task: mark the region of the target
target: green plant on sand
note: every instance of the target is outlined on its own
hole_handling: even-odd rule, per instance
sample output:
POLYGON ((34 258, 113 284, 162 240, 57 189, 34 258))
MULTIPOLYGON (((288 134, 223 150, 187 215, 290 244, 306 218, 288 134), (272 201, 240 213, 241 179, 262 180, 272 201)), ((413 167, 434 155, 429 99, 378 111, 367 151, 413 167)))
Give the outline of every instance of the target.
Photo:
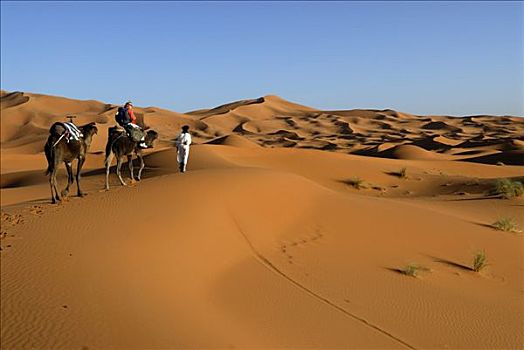
POLYGON ((420 270, 421 271, 428 271, 430 270, 426 267, 412 263, 407 265, 402 269, 400 271, 402 274, 413 277, 417 277, 420 270))
POLYGON ((507 232, 511 232, 516 233, 522 232, 517 224, 514 220, 513 218, 503 217, 504 218, 500 218, 491 225, 495 228, 495 229, 507 232))
POLYGON ((487 266, 487 259, 486 255, 484 251, 480 251, 474 254, 473 261, 472 270, 476 272, 480 271, 487 266))
POLYGON ((353 177, 347 181, 348 184, 353 187, 357 189, 361 189, 363 186, 364 181, 359 177, 353 177))
POLYGON ((522 182, 505 178, 506 179, 497 179, 494 184, 493 194, 501 196, 502 198, 509 199, 516 197, 522 196, 524 193, 524 186, 522 182))

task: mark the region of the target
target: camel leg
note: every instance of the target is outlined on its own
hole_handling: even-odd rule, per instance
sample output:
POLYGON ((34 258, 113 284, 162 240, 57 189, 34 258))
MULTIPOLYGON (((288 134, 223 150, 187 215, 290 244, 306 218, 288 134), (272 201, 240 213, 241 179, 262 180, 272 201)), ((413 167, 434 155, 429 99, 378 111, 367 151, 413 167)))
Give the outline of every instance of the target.
POLYGON ((83 197, 84 195, 80 188, 80 182, 81 170, 83 165, 85 161, 85 158, 83 157, 79 157, 78 160, 77 171, 76 175, 77 189, 77 194, 79 197, 83 197))
POLYGON ((46 173, 49 177, 49 181, 51 193, 51 199, 53 204, 56 202, 53 188, 52 177, 51 178, 53 160, 52 157, 52 152, 50 140, 49 139, 44 147, 44 152, 48 163, 48 167, 46 173))
POLYGON ((61 197, 58 190, 57 171, 58 171, 59 163, 58 159, 62 158, 61 157, 59 150, 55 150, 53 160, 53 169, 51 174, 52 184, 52 185, 54 189, 56 202, 55 200, 54 203, 61 201, 61 197))
POLYGON ((116 168, 117 175, 122 185, 125 186, 127 185, 122 178, 121 173, 121 168, 123 161, 123 156, 121 156, 117 158, 117 170, 116 168))
POLYGON ((138 157, 140 161, 140 166, 138 174, 138 176, 137 180, 140 181, 141 179, 141 175, 143 170, 145 166, 143 158, 141 154, 137 154, 138 157))
POLYGON ((50 183, 51 197, 52 202, 54 205, 57 201, 56 197, 55 196, 55 190, 54 183, 55 179, 54 179, 53 175, 56 171, 56 166, 53 165, 53 161, 54 162, 52 159, 48 158, 49 165, 48 165, 49 185, 50 183))
POLYGON ((53 189, 55 194, 52 201, 54 204, 62 200, 58 191, 58 185, 56 175, 57 177, 57 166, 55 165, 50 175, 50 180, 52 191, 53 194, 53 189))
POLYGON ((50 172, 49 177, 49 182, 51 191, 52 203, 55 204, 57 203, 58 192, 56 198, 55 195, 55 190, 54 183, 55 179, 53 176, 54 172, 55 173, 54 169, 50 172))
POLYGON ((111 152, 106 158, 105 160, 106 172, 105 189, 108 190, 109 190, 109 180, 110 168, 114 154, 111 152))
POLYGON ((74 181, 73 174, 72 166, 71 162, 64 162, 64 164, 65 164, 68 176, 68 180, 66 188, 63 189, 61 193, 62 197, 66 197, 68 195, 70 186, 74 181))
POLYGON ((130 174, 131 182, 133 182, 135 181, 133 171, 133 166, 132 155, 128 155, 127 157, 128 161, 128 165, 130 174))
POLYGON ((71 163, 70 161, 69 166, 71 170, 72 171, 68 172, 69 178, 70 183, 73 184, 75 180, 73 171, 72 162, 71 163))
POLYGON ((56 203, 53 187, 53 183, 52 178, 50 173, 49 178, 49 182, 50 186, 51 194, 52 203, 54 204, 56 203))

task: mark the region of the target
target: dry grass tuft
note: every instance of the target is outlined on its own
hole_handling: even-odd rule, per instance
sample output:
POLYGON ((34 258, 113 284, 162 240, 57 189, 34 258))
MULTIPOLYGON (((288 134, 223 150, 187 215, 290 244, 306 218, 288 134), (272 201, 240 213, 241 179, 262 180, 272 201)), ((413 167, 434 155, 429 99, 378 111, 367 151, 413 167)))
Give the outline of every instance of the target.
POLYGON ((359 177, 352 177, 351 179, 347 181, 347 184, 355 188, 355 189, 359 189, 363 188, 364 181, 359 177))
POLYGON ((524 185, 519 181, 508 179, 497 179, 494 184, 493 194, 501 196, 502 198, 509 199, 516 197, 522 196, 524 193, 524 185))
POLYGON ((413 277, 417 277, 420 271, 429 271, 429 268, 416 264, 409 264, 399 271, 402 273, 402 274, 413 277))
POLYGON ((518 224, 515 222, 513 218, 503 217, 505 218, 500 218, 495 222, 492 225, 495 229, 507 232, 519 233, 522 232, 519 228, 518 224))
POLYGON ((476 272, 479 272, 487 266, 487 259, 486 255, 484 251, 480 251, 474 254, 473 261, 472 270, 476 272))

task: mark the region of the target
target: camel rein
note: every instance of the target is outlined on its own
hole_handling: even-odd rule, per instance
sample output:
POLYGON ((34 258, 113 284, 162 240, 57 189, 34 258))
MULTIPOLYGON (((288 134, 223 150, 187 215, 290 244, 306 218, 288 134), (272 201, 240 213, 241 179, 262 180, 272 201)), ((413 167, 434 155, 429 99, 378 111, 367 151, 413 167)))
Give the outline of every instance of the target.
MULTIPOLYGON (((61 140, 65 135, 66 137, 66 134, 70 134, 68 132, 64 132, 59 138, 52 146, 53 149, 61 140)), ((80 141, 80 139, 84 138, 82 137, 81 137, 77 140, 80 141)))
POLYGON ((53 149, 61 140, 65 135, 66 133, 64 132, 59 138, 52 146, 53 149))

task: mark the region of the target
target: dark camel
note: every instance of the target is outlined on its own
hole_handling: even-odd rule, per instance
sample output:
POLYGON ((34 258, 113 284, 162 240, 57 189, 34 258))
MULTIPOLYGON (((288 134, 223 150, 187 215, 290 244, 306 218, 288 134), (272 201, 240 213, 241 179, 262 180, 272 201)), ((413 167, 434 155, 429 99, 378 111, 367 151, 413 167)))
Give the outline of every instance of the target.
MULTIPOLYGON (((105 160, 106 174, 105 189, 109 190, 109 176, 111 163, 114 155, 116 156, 117 162, 116 172, 121 184, 125 187, 127 185, 122 178, 121 173, 121 167, 124 161, 124 157, 127 157, 131 180, 134 181, 132 157, 134 152, 140 161, 140 167, 138 173, 137 180, 140 181, 142 172, 145 165, 143 158, 143 149, 139 147, 137 142, 127 136, 125 131, 117 127, 111 127, 108 131, 108 141, 106 147, 106 155, 105 160)), ((153 147, 153 143, 158 137, 158 133, 153 130, 147 130, 144 143, 151 148, 153 147)))
POLYGON ((67 140, 67 137, 61 137, 66 131, 63 125, 59 122, 52 125, 49 131, 50 134, 46 143, 44 149, 48 164, 46 175, 50 175, 49 180, 51 189, 52 203, 55 203, 68 195, 70 186, 74 182, 72 164, 73 160, 78 159, 76 176, 77 188, 77 193, 79 197, 83 197, 84 193, 80 190, 80 180, 81 170, 84 163, 87 152, 91 144, 93 135, 97 134, 98 130, 94 122, 78 127, 84 136, 78 140, 67 140), (57 180, 56 178, 58 167, 61 162, 64 162, 68 175, 68 182, 66 187, 59 194, 57 180))

